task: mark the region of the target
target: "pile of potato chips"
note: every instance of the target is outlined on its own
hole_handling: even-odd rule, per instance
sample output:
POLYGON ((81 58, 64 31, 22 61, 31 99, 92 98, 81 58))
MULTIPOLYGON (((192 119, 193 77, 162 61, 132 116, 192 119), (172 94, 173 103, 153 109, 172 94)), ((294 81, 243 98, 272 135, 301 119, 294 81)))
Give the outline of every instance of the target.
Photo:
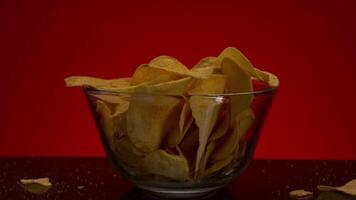
POLYGON ((218 57, 207 57, 202 59, 190 69, 173 57, 167 56, 156 57, 147 64, 140 65, 135 71, 132 77, 107 80, 96 78, 80 76, 67 77, 65 81, 67 86, 83 86, 93 88, 99 91, 106 91, 91 94, 90 98, 94 102, 101 126, 111 150, 115 156, 130 173, 137 175, 148 175, 178 181, 197 180, 217 173, 223 169, 233 165, 244 156, 244 145, 242 138, 254 121, 255 117, 251 105, 253 97, 252 79, 258 80, 266 83, 272 87, 277 87, 279 83, 277 77, 270 73, 254 68, 248 59, 236 48, 228 47, 218 57), (224 93, 244 93, 246 94, 224 96, 224 93))

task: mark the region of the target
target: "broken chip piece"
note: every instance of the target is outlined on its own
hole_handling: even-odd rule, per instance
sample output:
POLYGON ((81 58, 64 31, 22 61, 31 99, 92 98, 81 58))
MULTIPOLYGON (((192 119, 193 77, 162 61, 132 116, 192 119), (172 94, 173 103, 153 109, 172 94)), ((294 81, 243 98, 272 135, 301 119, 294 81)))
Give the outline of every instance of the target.
POLYGON ((20 179, 20 183, 25 190, 32 193, 37 194, 41 194, 45 193, 52 187, 52 183, 50 182, 48 177, 44 177, 46 178, 28 179, 20 179))
POLYGON ((313 192, 308 191, 300 189, 298 190, 294 190, 289 192, 289 196, 293 199, 300 200, 307 200, 312 198, 313 196, 313 192))
POLYGON ((356 196, 356 179, 355 179, 346 183, 345 185, 341 186, 336 186, 319 185, 317 186, 318 190, 326 192, 331 191, 336 191, 343 192, 343 193, 351 195, 356 196))

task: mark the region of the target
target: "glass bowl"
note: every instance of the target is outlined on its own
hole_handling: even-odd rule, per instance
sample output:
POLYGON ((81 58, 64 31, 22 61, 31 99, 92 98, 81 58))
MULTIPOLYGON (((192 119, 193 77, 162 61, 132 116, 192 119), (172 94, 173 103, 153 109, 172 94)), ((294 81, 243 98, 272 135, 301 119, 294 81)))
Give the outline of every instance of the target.
POLYGON ((196 197, 210 194, 230 182, 244 171, 253 157, 263 123, 267 112, 275 95, 276 89, 259 82, 253 81, 254 92, 177 96, 157 94, 109 92, 85 87, 84 92, 88 100, 99 131, 106 154, 114 169, 122 176, 136 186, 154 195, 167 198, 178 197, 196 197))

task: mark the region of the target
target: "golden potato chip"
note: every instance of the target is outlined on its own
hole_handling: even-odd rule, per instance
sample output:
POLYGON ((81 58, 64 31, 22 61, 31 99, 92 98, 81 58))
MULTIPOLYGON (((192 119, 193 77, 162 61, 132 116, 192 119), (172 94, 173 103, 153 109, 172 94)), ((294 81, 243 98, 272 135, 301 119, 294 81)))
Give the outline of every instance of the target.
MULTIPOLYGON (((84 86, 89 86, 99 90, 117 92, 133 93, 135 90, 137 86, 133 86, 130 84, 131 78, 108 79, 103 79, 91 77, 83 76, 73 76, 65 78, 65 82, 67 87, 84 86)), ((141 83, 140 86, 149 84, 147 83, 141 83)))
POLYGON ((205 79, 209 78, 212 73, 213 69, 212 67, 198 68, 190 70, 183 64, 175 58, 174 58, 170 56, 158 56, 149 63, 149 66, 156 68, 161 69, 178 74, 184 76, 189 76, 198 79, 205 79))
POLYGON ((188 179, 189 177, 189 170, 188 163, 185 157, 183 156, 170 154, 160 149, 158 149, 150 153, 144 158, 143 163, 145 167, 145 170, 150 173, 155 175, 159 175, 170 179, 183 181, 188 179))
POLYGON ((198 176, 202 176, 204 172, 206 167, 211 154, 214 150, 216 146, 215 141, 210 142, 207 146, 207 148, 201 163, 201 166, 199 167, 198 176))
POLYGON ((219 123, 218 127, 211 135, 209 139, 209 141, 213 141, 218 139, 224 136, 228 131, 230 123, 230 112, 227 112, 223 119, 221 123, 219 123))
POLYGON ((201 96, 192 96, 189 101, 190 101, 190 106, 192 110, 192 114, 195 120, 195 122, 199 129, 199 146, 197 152, 195 170, 196 176, 198 171, 200 164, 204 155, 208 139, 217 120, 218 116, 222 103, 218 101, 213 96, 212 98, 201 96))
POLYGON ((138 93, 158 94, 171 95, 181 95, 183 94, 190 88, 192 83, 193 83, 193 79, 191 77, 187 77, 181 79, 152 85, 144 85, 136 87, 135 92, 138 93))
POLYGON ((224 93, 226 82, 226 76, 224 75, 213 74, 210 78, 206 79, 196 80, 194 83, 193 88, 188 91, 188 94, 191 95, 196 95, 215 94, 219 94, 224 93))
POLYGON ((201 68, 211 68, 212 66, 213 70, 214 75, 215 74, 219 74, 223 73, 221 71, 220 63, 218 62, 216 57, 206 57, 202 59, 195 65, 194 65, 192 69, 201 68))
POLYGON ((127 133, 129 138, 138 149, 144 152, 150 152, 155 150, 159 148, 163 140, 167 133, 173 130, 178 127, 179 117, 183 102, 178 98, 170 96, 151 95, 139 94, 132 94, 131 99, 127 116, 127 133))
POLYGON ((142 164, 145 154, 138 150, 129 139, 125 136, 117 140, 115 140, 113 152, 120 162, 122 162, 126 168, 133 170, 131 173, 135 173, 138 172, 143 173, 145 172, 144 167, 144 165, 142 164))
POLYGON ((100 100, 106 103, 108 103, 112 105, 125 104, 129 103, 129 97, 131 97, 127 94, 125 94, 115 95, 114 93, 111 93, 107 94, 92 94, 93 97, 95 97, 100 100))
POLYGON ((184 137, 190 126, 193 122, 193 117, 190 117, 191 111, 189 106, 189 102, 185 102, 182 109, 180 116, 179 122, 179 126, 175 131, 168 135, 167 141, 167 145, 171 148, 175 147, 176 146, 181 142, 184 137))
POLYGON ((175 58, 170 56, 163 55, 155 58, 150 61, 149 65, 153 67, 154 68, 161 69, 166 71, 171 72, 178 74, 185 75, 189 72, 189 70, 185 65, 175 58))
POLYGON ((138 67, 135 71, 132 77, 131 81, 131 85, 139 85, 143 83, 145 83, 156 84, 165 82, 178 79, 182 77, 181 75, 164 70, 159 68, 151 67, 147 64, 143 64, 138 67))
POLYGON ((111 111, 109 108, 103 101, 97 100, 96 103, 96 109, 101 115, 100 121, 101 125, 102 128, 105 134, 110 146, 113 147, 115 137, 117 136, 118 138, 125 134, 126 130, 126 119, 125 115, 128 110, 129 104, 128 102, 116 105, 114 113, 111 113, 111 111))
POLYGON ((20 179, 20 183, 25 190, 34 194, 41 194, 45 193, 52 187, 52 183, 50 182, 48 177, 44 178, 32 179, 20 179))
POLYGON ((213 173, 218 171, 222 169, 230 164, 233 158, 233 156, 232 155, 228 155, 224 157, 226 158, 225 159, 217 161, 205 171, 204 176, 207 176, 213 174, 213 173))
MULTIPOLYGON (((223 60, 221 64, 223 73, 227 76, 227 83, 226 87, 228 92, 233 93, 250 92, 253 90, 252 85, 252 83, 250 75, 248 74, 241 68, 231 59, 227 58, 223 59, 223 60), (235 82, 238 80, 238 83, 235 82)), ((253 99, 253 95, 251 94, 243 94, 241 95, 234 95, 230 97, 231 101, 231 119, 234 119, 235 116, 251 104, 253 99)))
POLYGON ((219 62, 224 62, 222 61, 226 58, 230 58, 235 62, 246 72, 251 76, 256 78, 261 81, 266 83, 273 87, 277 87, 279 84, 278 78, 274 75, 268 72, 265 72, 258 69, 254 67, 250 61, 237 49, 233 47, 229 47, 225 49, 224 49, 222 53, 217 58, 219 62))
POLYGON ((188 90, 193 82, 193 78, 189 77, 185 77, 177 80, 173 80, 171 81, 154 84, 151 83, 153 82, 145 82, 135 86, 131 86, 126 88, 110 88, 102 87, 101 89, 108 91, 114 92, 131 93, 139 93, 154 94, 175 95, 181 95, 188 91, 188 90))
POLYGON ((88 86, 93 87, 98 89, 103 87, 116 88, 122 88, 129 87, 130 85, 130 78, 108 79, 110 80, 91 77, 85 76, 72 76, 64 79, 65 82, 67 87, 84 86, 88 86))
POLYGON ((253 111, 248 107, 238 115, 234 121, 234 126, 232 131, 231 131, 220 140, 218 146, 211 156, 214 160, 221 160, 225 159, 227 155, 233 155, 234 152, 237 147, 238 149, 239 142, 243 135, 245 133, 252 123, 254 118, 253 111))

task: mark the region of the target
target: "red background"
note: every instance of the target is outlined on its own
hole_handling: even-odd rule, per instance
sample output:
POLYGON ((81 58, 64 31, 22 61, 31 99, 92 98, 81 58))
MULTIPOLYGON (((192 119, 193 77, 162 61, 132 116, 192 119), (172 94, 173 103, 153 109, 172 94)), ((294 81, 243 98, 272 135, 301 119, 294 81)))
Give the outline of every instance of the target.
POLYGON ((235 46, 245 53, 259 68, 273 72, 280 77, 281 86, 268 116, 256 154, 260 158, 356 159, 355 102, 356 68, 356 1, 229 1, 221 0, 214 3, 206 1, 121 1, 104 3, 84 1, 12 1, 0 1, 0 82, 1 86, 0 99, 0 155, 12 156, 31 155, 100 156, 104 155, 95 126, 80 88, 64 88, 63 78, 70 75, 89 75, 107 78, 129 76, 140 63, 145 63, 157 55, 168 54, 178 58, 187 65, 192 65, 202 57, 217 54, 226 46, 235 46))

